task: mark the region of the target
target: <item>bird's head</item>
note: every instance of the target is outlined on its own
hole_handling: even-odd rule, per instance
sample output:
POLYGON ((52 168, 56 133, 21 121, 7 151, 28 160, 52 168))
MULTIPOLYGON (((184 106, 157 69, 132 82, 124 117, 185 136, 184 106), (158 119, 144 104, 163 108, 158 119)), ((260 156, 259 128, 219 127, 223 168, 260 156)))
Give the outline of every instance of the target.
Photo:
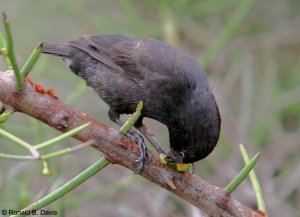
POLYGON ((188 100, 187 103, 182 106, 178 106, 177 113, 174 114, 172 119, 168 125, 170 141, 170 151, 167 155, 166 159, 176 163, 192 163, 202 159, 209 155, 213 150, 217 143, 219 138, 221 120, 218 108, 213 95, 210 91, 206 92, 201 91, 201 94, 195 93, 193 97, 188 100))

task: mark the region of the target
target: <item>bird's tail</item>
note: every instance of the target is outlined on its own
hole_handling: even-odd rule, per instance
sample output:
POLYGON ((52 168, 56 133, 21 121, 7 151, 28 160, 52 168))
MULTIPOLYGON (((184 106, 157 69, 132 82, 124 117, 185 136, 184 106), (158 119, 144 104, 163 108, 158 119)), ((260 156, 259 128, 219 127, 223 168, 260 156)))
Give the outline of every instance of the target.
POLYGON ((42 44, 42 53, 50 54, 53 55, 57 56, 68 57, 69 53, 69 51, 70 47, 66 44, 52 44, 44 42, 42 44))

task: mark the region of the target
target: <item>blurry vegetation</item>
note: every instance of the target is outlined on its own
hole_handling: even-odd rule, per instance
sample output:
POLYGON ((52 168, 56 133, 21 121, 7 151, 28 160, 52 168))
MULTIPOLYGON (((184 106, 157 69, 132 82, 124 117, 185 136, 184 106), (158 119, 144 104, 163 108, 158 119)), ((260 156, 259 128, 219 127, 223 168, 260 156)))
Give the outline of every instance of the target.
MULTIPOLYGON (((251 155, 257 151, 261 152, 261 158, 256 167, 256 171, 262 186, 270 216, 299 216, 300 192, 300 57, 300 0, 266 0, 255 2, 253 8, 214 59, 207 66, 207 73, 221 111, 222 119, 222 134, 218 145, 213 153, 206 159, 195 164, 195 173, 200 175, 213 184, 223 186, 237 173, 243 164, 238 145, 243 143, 251 155)), ((0 9, 8 13, 14 34, 15 48, 18 61, 22 65, 38 42, 65 42, 87 33, 102 34, 122 34, 138 37, 151 37, 166 41, 183 49, 201 61, 221 33, 241 2, 240 0, 170 0, 140 1, 136 0, 102 1, 91 0, 65 1, 35 1, 31 0, 23 1, 11 0, 0 2, 0 9)), ((116 166, 109 166, 102 172, 60 200, 46 208, 59 211, 60 216, 84 216, 88 213, 95 216, 141 216, 196 216, 194 207, 171 195, 167 192, 124 169, 116 166)), ((54 175, 50 177, 42 176, 41 163, 0 160, 0 208, 11 209, 20 209, 58 187, 100 158, 100 154, 88 148, 75 153, 49 162, 54 175)), ((66 69, 61 59, 42 55, 30 75, 35 82, 43 83, 46 88, 54 88, 61 100, 86 112, 92 116, 112 126, 107 116, 107 107, 90 88, 85 87, 84 83, 66 69)), ((4 128, 27 141, 35 144, 59 134, 43 124, 23 115, 14 114, 4 128)), ((255 204, 255 197, 249 181, 245 181, 232 195, 247 204, 255 204)), ((152 120, 147 120, 160 143, 168 149, 168 133, 164 126, 152 120)), ((17 154, 21 151, 4 139, 0 139, 1 152, 17 154)), ((71 139, 60 144, 60 149, 77 142, 71 139)), ((0 70, 4 69, 4 61, 0 60, 0 70)))

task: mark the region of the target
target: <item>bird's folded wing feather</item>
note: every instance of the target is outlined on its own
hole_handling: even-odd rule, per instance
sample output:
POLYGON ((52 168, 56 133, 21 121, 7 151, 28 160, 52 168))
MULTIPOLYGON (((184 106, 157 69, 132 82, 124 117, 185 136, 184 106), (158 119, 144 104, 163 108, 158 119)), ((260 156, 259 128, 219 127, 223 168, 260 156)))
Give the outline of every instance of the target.
POLYGON ((80 38, 77 40, 73 41, 69 41, 68 44, 69 46, 74 47, 84 52, 85 52, 95 59, 111 68, 120 73, 124 73, 124 71, 120 66, 116 65, 112 59, 105 53, 97 51, 97 50, 88 44, 86 39, 84 38, 80 38))
POLYGON ((145 51, 140 44, 144 43, 140 40, 135 38, 129 38, 124 36, 118 35, 100 35, 102 36, 94 35, 88 35, 84 37, 89 46, 93 47, 100 58, 105 54, 111 61, 111 65, 114 65, 114 68, 120 68, 124 71, 123 75, 132 80, 138 83, 145 78, 146 74, 143 71, 139 65, 139 60, 141 53, 145 51))

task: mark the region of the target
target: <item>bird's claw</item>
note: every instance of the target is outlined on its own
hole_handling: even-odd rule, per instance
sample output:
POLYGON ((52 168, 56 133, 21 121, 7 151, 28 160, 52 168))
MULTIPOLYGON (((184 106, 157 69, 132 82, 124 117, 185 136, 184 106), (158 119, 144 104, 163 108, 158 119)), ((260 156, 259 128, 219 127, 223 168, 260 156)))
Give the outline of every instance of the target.
POLYGON ((134 140, 135 140, 141 153, 139 158, 136 160, 135 161, 136 163, 140 163, 140 164, 137 171, 134 173, 136 174, 140 173, 143 170, 145 161, 146 154, 147 148, 144 141, 143 137, 141 135, 134 131, 131 131, 127 134, 134 140))

